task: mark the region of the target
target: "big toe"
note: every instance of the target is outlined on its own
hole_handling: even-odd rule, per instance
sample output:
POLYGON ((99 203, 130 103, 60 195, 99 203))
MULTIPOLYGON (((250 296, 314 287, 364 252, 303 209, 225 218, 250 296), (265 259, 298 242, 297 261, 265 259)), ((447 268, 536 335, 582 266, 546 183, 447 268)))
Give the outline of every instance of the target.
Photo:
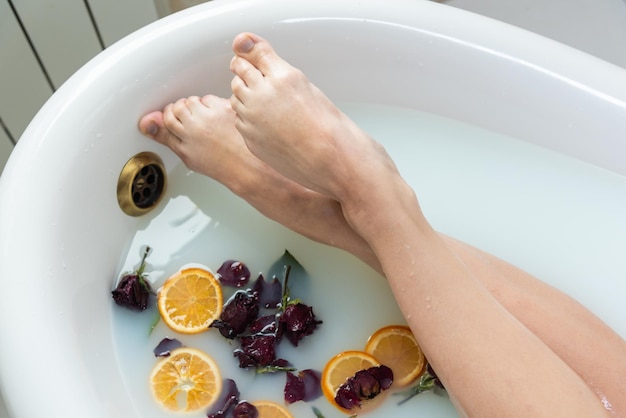
POLYGON ((154 111, 144 116, 140 119, 138 127, 140 132, 145 136, 155 139, 155 137, 163 126, 163 122, 162 117, 163 117, 162 112, 158 111, 154 111))
POLYGON ((275 67, 283 64, 283 60, 277 54, 268 41, 253 33, 241 33, 234 38, 233 45, 233 49, 236 55, 245 59, 265 75, 268 75, 275 67))
POLYGON ((142 117, 139 122, 138 126, 139 130, 143 135, 153 139, 156 141, 173 149, 177 146, 180 141, 180 139, 175 135, 165 126, 162 111, 154 111, 142 117))

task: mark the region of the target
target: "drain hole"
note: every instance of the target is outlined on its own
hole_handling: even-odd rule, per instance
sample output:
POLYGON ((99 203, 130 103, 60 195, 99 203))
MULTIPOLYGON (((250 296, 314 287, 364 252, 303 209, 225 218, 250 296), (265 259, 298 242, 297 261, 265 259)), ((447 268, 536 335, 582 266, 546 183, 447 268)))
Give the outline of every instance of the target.
POLYGON ((164 177, 160 167, 154 164, 150 164, 142 168, 133 180, 131 194, 132 192, 133 201, 136 206, 142 209, 148 208, 154 205, 159 199, 163 191, 164 181, 164 177))
POLYGON ((117 187, 117 197, 120 207, 125 214, 132 216, 140 216, 150 211, 157 206, 159 202, 164 196, 167 185, 167 177, 163 163, 159 156, 150 152, 142 152, 137 154, 127 161, 120 174, 117 187))

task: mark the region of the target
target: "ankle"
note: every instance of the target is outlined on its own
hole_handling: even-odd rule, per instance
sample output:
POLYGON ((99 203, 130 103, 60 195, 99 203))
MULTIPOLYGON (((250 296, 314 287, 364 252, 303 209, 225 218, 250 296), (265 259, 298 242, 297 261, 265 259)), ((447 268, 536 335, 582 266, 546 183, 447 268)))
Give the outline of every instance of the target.
POLYGON ((375 241, 384 236, 397 234, 398 229, 414 227, 426 234, 432 229, 422 212, 413 189, 398 175, 391 178, 381 179, 377 182, 353 188, 353 192, 341 202, 345 217, 355 231, 373 246, 375 241))

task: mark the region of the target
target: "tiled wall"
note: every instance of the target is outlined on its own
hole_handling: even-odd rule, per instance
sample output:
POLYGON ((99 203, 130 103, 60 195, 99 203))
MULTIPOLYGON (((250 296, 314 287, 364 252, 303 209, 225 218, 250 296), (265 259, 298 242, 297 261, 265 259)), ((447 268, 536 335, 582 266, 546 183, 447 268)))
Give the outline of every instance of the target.
POLYGON ((0 0, 0 172, 15 144, 34 115, 56 89, 81 66, 103 49, 135 30, 167 14, 207 0, 49 0, 45 1, 23 0, 0 0))

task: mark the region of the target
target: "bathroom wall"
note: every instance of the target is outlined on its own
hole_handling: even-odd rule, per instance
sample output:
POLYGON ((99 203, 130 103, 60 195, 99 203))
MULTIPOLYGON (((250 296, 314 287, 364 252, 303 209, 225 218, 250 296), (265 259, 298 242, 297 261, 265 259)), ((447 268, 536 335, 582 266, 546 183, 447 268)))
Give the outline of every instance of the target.
MULTIPOLYGON (((14 145, 31 119, 51 94, 77 69, 100 51, 134 30, 168 14, 208 0, 50 0, 46 1, 26 0, 0 0, 0 172, 4 166, 14 145)), ((444 3, 504 21, 565 43, 626 68, 626 0, 436 0, 444 3)))
POLYGON ((133 31, 163 16, 207 0, 54 0, 45 1, 24 0, 0 0, 0 172, 15 144, 34 115, 56 89, 81 66, 102 50, 133 31))
MULTIPOLYGON (((32 0, 0 0, 0 172, 27 124, 51 94, 77 69, 100 51, 134 30, 168 14, 208 0, 51 0, 43 2, 32 0)), ((622 48, 626 40, 626 0, 495 0, 436 0, 444 3, 504 21, 538 33, 575 47, 626 68, 626 48, 622 48)))

